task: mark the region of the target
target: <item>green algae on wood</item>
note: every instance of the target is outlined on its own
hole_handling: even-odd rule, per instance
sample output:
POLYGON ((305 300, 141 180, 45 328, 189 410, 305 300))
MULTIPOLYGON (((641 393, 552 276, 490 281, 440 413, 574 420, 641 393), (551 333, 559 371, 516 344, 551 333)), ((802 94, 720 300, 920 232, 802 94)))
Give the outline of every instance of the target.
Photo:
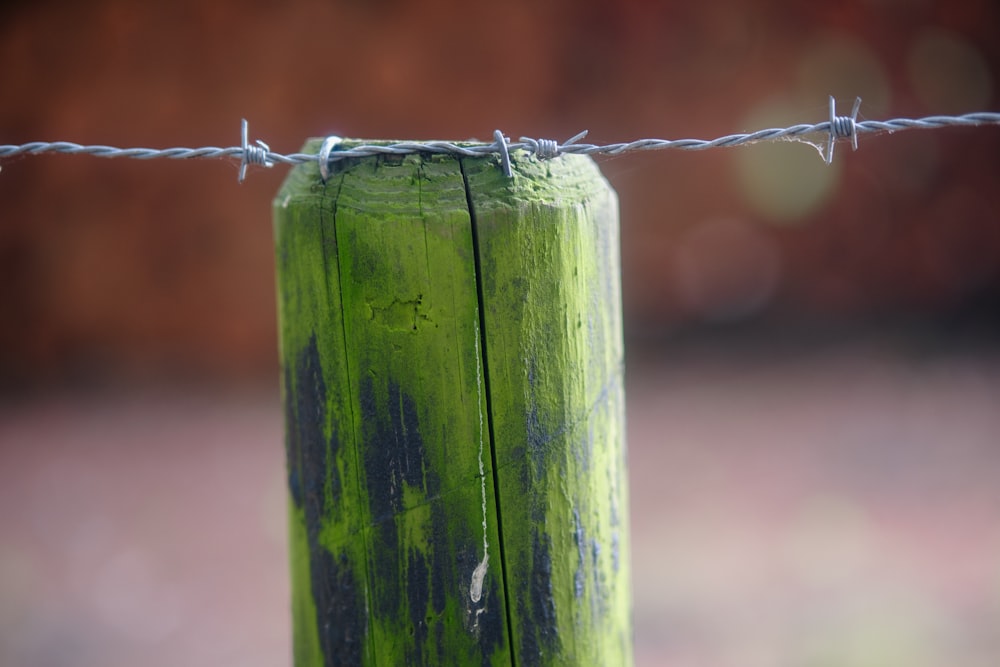
POLYGON ((628 528, 624 436, 619 251, 616 197, 589 158, 567 157, 545 162, 529 159, 515 160, 517 179, 508 179, 483 160, 463 161, 477 237, 493 432, 513 645, 519 665, 626 665, 632 662, 628 528))
POLYGON ((368 158, 342 163, 324 184, 314 163, 294 168, 275 201, 275 229, 289 483, 294 657, 296 665, 631 664, 627 521, 625 497, 616 206, 613 194, 589 159, 570 157, 543 163, 515 154, 515 180, 505 180, 493 159, 414 155, 403 158, 368 158))

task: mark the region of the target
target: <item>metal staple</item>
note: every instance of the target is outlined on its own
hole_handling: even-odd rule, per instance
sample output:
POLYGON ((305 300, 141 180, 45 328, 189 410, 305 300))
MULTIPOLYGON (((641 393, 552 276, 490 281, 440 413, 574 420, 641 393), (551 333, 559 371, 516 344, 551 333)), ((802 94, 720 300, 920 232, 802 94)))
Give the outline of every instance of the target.
POLYGON ((599 144, 578 143, 587 135, 585 131, 560 144, 554 140, 523 137, 513 143, 499 130, 495 130, 493 142, 406 141, 387 145, 366 144, 339 150, 340 137, 326 137, 318 154, 302 153, 281 154, 271 151, 267 144, 258 140, 252 146, 248 141, 246 120, 241 123, 241 146, 155 149, 149 148, 121 148, 103 145, 82 145, 66 141, 48 142, 37 141, 18 145, 0 145, 0 159, 20 155, 36 155, 46 153, 83 154, 101 157, 123 157, 137 159, 238 159, 240 164, 239 181, 243 181, 249 165, 272 166, 277 163, 292 165, 317 162, 323 178, 328 178, 330 166, 340 160, 381 155, 446 154, 463 157, 499 156, 502 169, 508 177, 512 176, 510 152, 522 151, 542 159, 551 159, 564 155, 619 155, 631 152, 673 149, 682 150, 703 150, 721 147, 732 147, 758 142, 798 139, 806 135, 825 134, 828 140, 823 158, 828 164, 832 162, 834 144, 839 140, 850 140, 856 151, 858 135, 914 129, 1000 125, 1000 112, 978 112, 955 116, 931 116, 918 119, 899 118, 885 121, 856 120, 861 98, 856 99, 851 116, 836 116, 834 99, 830 97, 830 119, 819 123, 795 125, 727 135, 710 140, 694 139, 641 139, 623 143, 599 144))

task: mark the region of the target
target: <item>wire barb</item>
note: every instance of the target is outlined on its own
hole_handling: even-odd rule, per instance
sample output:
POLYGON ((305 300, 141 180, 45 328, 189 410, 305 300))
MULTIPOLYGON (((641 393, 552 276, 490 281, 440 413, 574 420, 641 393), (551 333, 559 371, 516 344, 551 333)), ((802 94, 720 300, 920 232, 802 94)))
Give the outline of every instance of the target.
POLYGON ((852 143, 852 148, 855 152, 858 147, 856 119, 861 105, 861 97, 856 98, 850 116, 836 116, 836 103, 834 97, 829 96, 829 139, 824 158, 827 165, 832 164, 833 154, 835 142, 841 138, 849 138, 852 143))
POLYGON ((241 129, 241 145, 240 147, 242 156, 238 180, 242 184, 245 180, 248 165, 261 165, 267 168, 272 167, 274 163, 270 160, 270 149, 268 145, 260 140, 256 140, 255 145, 251 146, 248 141, 248 121, 242 118, 241 129))
POLYGON ((508 140, 499 129, 494 131, 495 144, 500 157, 501 165, 504 175, 508 178, 512 178, 513 174, 508 145, 508 140))
POLYGON ((321 178, 324 183, 329 179, 330 173, 330 156, 332 152, 342 141, 341 137, 331 135, 324 138, 317 156, 321 178))
POLYGON ((535 139, 528 137, 520 137, 519 141, 525 146, 525 150, 530 153, 540 160, 545 160, 558 157, 566 152, 566 148, 585 137, 589 133, 585 129, 565 142, 560 146, 555 140, 545 139, 535 139))

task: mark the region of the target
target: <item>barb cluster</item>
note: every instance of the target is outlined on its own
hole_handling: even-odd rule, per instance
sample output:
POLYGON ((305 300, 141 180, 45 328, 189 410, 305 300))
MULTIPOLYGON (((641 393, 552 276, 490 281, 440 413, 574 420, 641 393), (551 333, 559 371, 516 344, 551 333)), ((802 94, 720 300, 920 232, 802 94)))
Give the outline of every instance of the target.
POLYGON ((317 154, 301 153, 282 154, 271 151, 267 144, 259 140, 249 144, 247 122, 242 120, 240 146, 223 148, 215 147, 153 149, 149 148, 120 148, 102 145, 82 145, 70 142, 33 142, 17 145, 0 145, 0 159, 24 154, 35 155, 46 153, 83 154, 101 157, 123 157, 137 159, 238 159, 240 168, 238 180, 243 181, 250 164, 270 167, 278 163, 292 165, 313 162, 318 163, 323 180, 329 178, 331 164, 346 159, 380 155, 443 154, 465 157, 499 156, 501 167, 508 178, 513 176, 510 154, 515 151, 522 151, 542 159, 551 159, 564 155, 619 155, 630 152, 664 150, 701 150, 742 145, 759 142, 795 139, 810 135, 827 135, 824 161, 832 163, 834 145, 840 140, 849 140, 856 151, 859 134, 964 126, 1000 125, 1000 112, 980 112, 954 116, 932 116, 919 119, 899 118, 885 121, 857 120, 861 99, 856 99, 850 116, 837 116, 834 99, 830 96, 829 119, 816 124, 799 124, 781 128, 764 129, 749 133, 732 134, 709 140, 695 139, 640 139, 625 143, 599 144, 580 143, 587 133, 582 132, 562 143, 549 139, 521 138, 514 143, 499 130, 494 131, 494 141, 487 143, 435 141, 417 142, 402 142, 386 145, 367 144, 340 149, 341 137, 326 137, 317 154))

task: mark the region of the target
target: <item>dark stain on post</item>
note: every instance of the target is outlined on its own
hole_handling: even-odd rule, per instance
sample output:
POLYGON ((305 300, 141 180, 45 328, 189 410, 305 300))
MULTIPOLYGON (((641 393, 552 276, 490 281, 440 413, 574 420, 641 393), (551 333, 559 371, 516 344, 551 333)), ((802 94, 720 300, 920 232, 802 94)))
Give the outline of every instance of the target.
POLYGON ((527 451, 530 458, 530 468, 525 465, 525 471, 530 477, 525 486, 530 488, 532 480, 536 481, 545 476, 545 449, 547 437, 540 423, 537 403, 533 398, 527 407, 525 418, 525 424, 527 440, 527 451))
POLYGON ((376 524, 372 533, 374 541, 370 556, 374 586, 374 612, 381 617, 393 617, 398 613, 401 597, 401 582, 399 577, 405 556, 399 552, 399 535, 394 517, 403 510, 403 484, 418 489, 425 498, 437 493, 439 485, 433 475, 425 475, 424 445, 419 426, 415 401, 395 382, 389 379, 384 393, 379 392, 372 377, 366 374, 361 383, 359 401, 361 414, 366 490, 372 517, 376 524))
POLYGON ((325 665, 361 664, 367 626, 363 598, 359 593, 352 566, 343 553, 337 559, 319 541, 328 496, 339 493, 340 483, 336 465, 329 465, 335 459, 339 446, 335 427, 329 443, 324 438, 327 398, 316 337, 314 333, 295 363, 294 382, 286 376, 286 390, 294 386, 294 394, 288 393, 288 404, 294 403, 294 418, 288 421, 289 482, 294 501, 304 510, 310 561, 310 584, 316 612, 317 627, 325 665))
POLYGON ((335 558, 325 547, 315 545, 310 538, 310 561, 312 589, 316 608, 320 642, 325 667, 356 665, 362 664, 367 630, 364 601, 358 590, 353 574, 353 569, 344 553, 335 558))
POLYGON ((382 440, 393 440, 380 415, 376 399, 374 382, 371 376, 366 375, 362 379, 359 396, 361 416, 365 474, 365 481, 368 487, 367 495, 372 517, 376 522, 371 533, 373 542, 369 554, 372 588, 373 614, 383 618, 395 616, 400 597, 400 590, 397 565, 399 564, 398 539, 393 511, 399 500, 402 489, 394 493, 388 453, 381 449, 382 440))
MULTIPOLYGON (((442 502, 434 502, 431 506, 431 526, 432 530, 430 547, 434 553, 445 553, 451 536, 448 526, 447 508, 442 502)), ((430 571, 431 583, 431 604, 434 615, 441 615, 445 609, 447 598, 447 588, 446 583, 449 579, 449 574, 440 558, 433 558, 430 571)), ((431 479, 430 484, 439 486, 439 480, 431 479)), ((443 630, 443 624, 439 624, 439 630, 443 630)))
MULTIPOLYGON (((430 598, 430 578, 426 560, 423 554, 415 549, 409 549, 408 560, 406 574, 406 598, 409 604, 410 624, 410 631, 414 639, 413 644, 407 647, 411 649, 408 656, 407 664, 417 666, 424 664, 423 655, 423 647, 427 639, 430 618, 427 614, 428 603, 430 598)), ((439 656, 443 647, 439 647, 439 656)))
POLYGON ((524 492, 531 498, 531 519, 537 523, 543 523, 545 518, 545 506, 536 492, 537 486, 544 485, 549 473, 550 458, 549 451, 554 435, 548 428, 539 412, 540 403, 537 397, 539 379, 537 375, 537 362, 533 358, 528 360, 526 378, 529 392, 525 409, 525 431, 526 463, 521 466, 521 480, 524 492))
POLYGON ((506 618, 505 609, 499 604, 500 596, 498 577, 492 577, 489 584, 484 590, 482 601, 487 607, 478 620, 479 626, 479 642, 482 649, 483 663, 484 667, 489 667, 493 664, 490 660, 489 656, 500 647, 506 644, 508 638, 504 623, 506 618))
POLYGON ((609 610, 609 592, 607 586, 607 579, 600 567, 601 549, 601 542, 595 538, 590 538, 592 578, 595 593, 592 605, 595 609, 595 617, 598 613, 605 617, 609 610))
MULTIPOLYGON (((323 435, 326 419, 326 389, 323 377, 316 337, 314 333, 305 348, 300 354, 295 369, 295 432, 300 467, 298 482, 301 486, 302 501, 305 505, 306 519, 311 541, 314 533, 318 534, 324 509, 328 471, 328 445, 323 435)), ((332 479, 330 483, 339 487, 339 479, 332 479)), ((336 449, 335 439, 329 446, 336 449)))
POLYGON ((620 539, 618 530, 613 528, 611 537, 612 547, 612 557, 613 569, 616 574, 619 572, 620 565, 619 546, 620 539))
POLYGON ((378 397, 372 376, 364 376, 360 390, 361 419, 363 426, 363 443, 365 475, 373 520, 379 522, 402 511, 403 483, 420 490, 426 496, 429 490, 425 481, 424 446, 419 427, 415 400, 408 394, 404 393, 396 382, 389 380, 384 395, 378 397))
MULTIPOLYGON (((445 639, 446 621, 443 617, 445 610, 449 588, 448 582, 453 581, 455 564, 441 554, 449 554, 450 541, 454 538, 448 526, 447 506, 441 502, 431 502, 431 532, 429 546, 430 609, 428 613, 428 621, 434 623, 434 634, 433 638, 436 648, 436 654, 441 661, 447 653, 445 639)), ((440 488, 440 480, 434 473, 427 473, 427 487, 437 494, 440 488)))
POLYGON ((544 665, 546 657, 557 655, 560 647, 552 582, 551 543, 549 536, 540 532, 537 528, 533 530, 532 551, 532 562, 528 592, 520 592, 518 601, 519 615, 529 620, 522 625, 520 656, 521 661, 525 666, 544 665))
POLYGON ((580 516, 578 508, 574 507, 572 512, 574 520, 574 541, 577 547, 578 553, 578 564, 574 576, 574 590, 575 596, 578 600, 583 598, 585 591, 586 542, 586 536, 580 516))
POLYGON ((286 469, 288 477, 288 485, 292 500, 296 508, 301 508, 303 503, 303 494, 301 480, 301 453, 300 440, 297 431, 297 421, 295 415, 293 383, 293 373, 286 367, 284 375, 285 398, 284 402, 285 414, 285 435, 286 469))

